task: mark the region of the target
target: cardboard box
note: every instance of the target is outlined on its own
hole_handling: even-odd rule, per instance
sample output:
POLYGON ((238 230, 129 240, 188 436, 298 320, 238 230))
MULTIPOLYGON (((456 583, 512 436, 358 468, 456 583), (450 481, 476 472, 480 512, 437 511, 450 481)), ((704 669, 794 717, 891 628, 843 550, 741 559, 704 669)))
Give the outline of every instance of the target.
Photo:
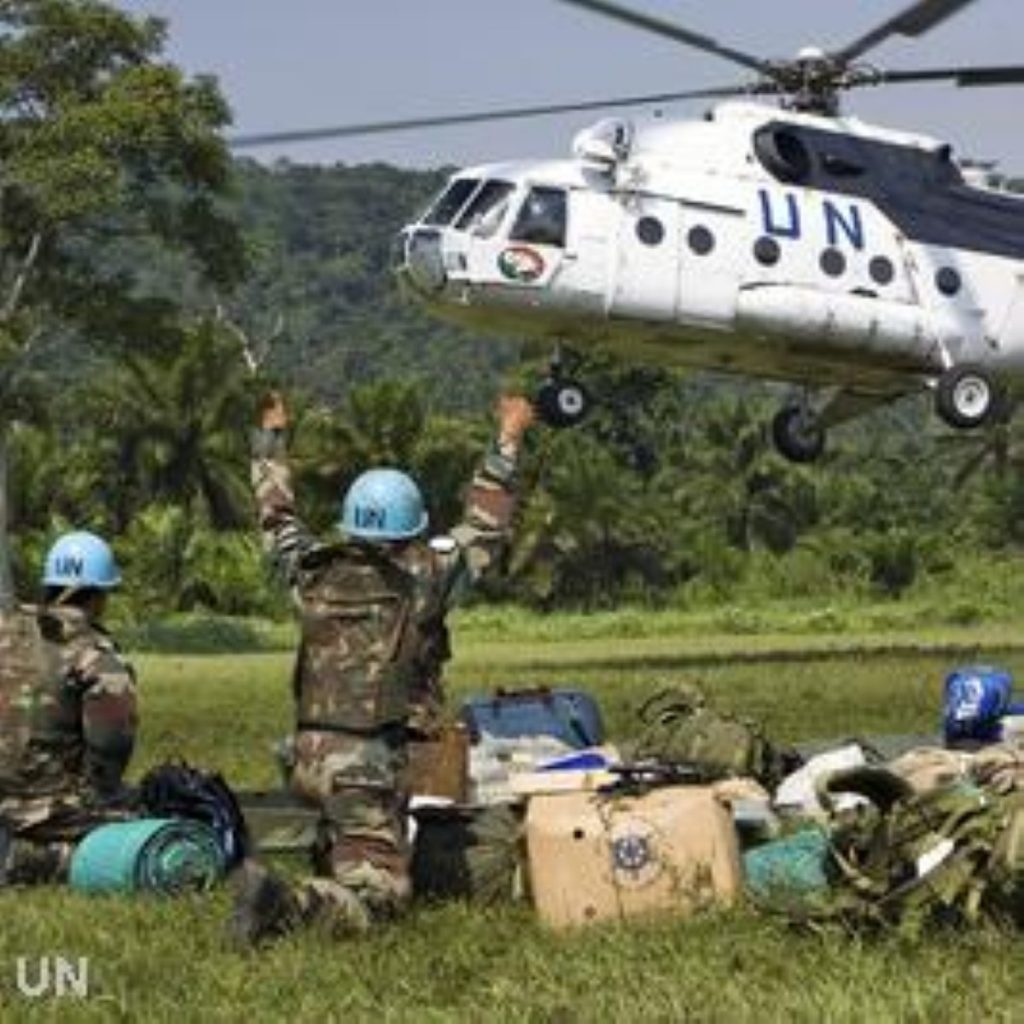
POLYGON ((704 907, 732 904, 743 889, 737 838, 730 811, 707 786, 664 786, 636 795, 580 792, 532 796, 527 809, 526 827, 530 890, 540 919, 556 928, 604 920, 657 912, 684 916, 704 907))

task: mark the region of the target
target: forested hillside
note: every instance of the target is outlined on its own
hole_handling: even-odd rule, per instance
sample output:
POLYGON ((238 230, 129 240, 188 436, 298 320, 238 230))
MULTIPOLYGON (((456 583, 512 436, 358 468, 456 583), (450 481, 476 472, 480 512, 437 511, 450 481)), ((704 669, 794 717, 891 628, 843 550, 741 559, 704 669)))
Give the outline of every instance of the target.
MULTIPOLYGON (((121 240, 102 250, 112 273, 132 265, 143 293, 186 298, 191 318, 173 344, 148 331, 110 353, 65 336, 34 360, 35 382, 62 377, 62 388, 34 389, 27 373, 12 434, 12 499, 21 581, 28 588, 43 545, 62 524, 89 525, 114 537, 127 569, 129 606, 138 615, 193 609, 262 614, 282 607, 260 563, 247 486, 246 431, 257 394, 270 383, 284 387, 300 410, 294 443, 304 510, 316 527, 330 527, 344 486, 364 467, 381 461, 408 466, 425 486, 436 530, 452 524, 462 486, 487 437, 489 408, 504 378, 529 379, 518 340, 475 337, 438 323, 398 297, 387 264, 395 231, 437 190, 444 176, 377 165, 350 167, 265 166, 242 160, 224 212, 238 218, 248 253, 250 274, 235 294, 198 285, 174 260, 121 240), (243 356, 266 357, 254 375, 243 356)), ((833 433, 827 458, 812 468, 789 465, 773 452, 766 428, 779 393, 766 385, 597 360, 590 374, 601 407, 579 430, 535 432, 524 470, 526 494, 510 572, 489 594, 542 606, 596 607, 626 600, 683 604, 731 600, 739 594, 830 599, 859 594, 892 595, 1003 560, 1024 541, 1018 425, 1003 425, 982 434, 956 436, 937 425, 923 400, 906 401, 833 433)), ((987 598, 982 589, 966 597, 962 617, 980 614, 987 598)))
POLYGON ((438 322, 398 296, 389 267, 392 244, 399 229, 440 189, 446 173, 405 171, 381 164, 335 168, 284 164, 269 168, 251 161, 238 162, 237 213, 251 246, 253 274, 233 305, 239 320, 264 339, 276 331, 269 369, 324 399, 337 400, 352 386, 394 375, 418 380, 430 405, 438 409, 466 411, 487 406, 500 372, 517 357, 515 340, 478 339, 438 322))

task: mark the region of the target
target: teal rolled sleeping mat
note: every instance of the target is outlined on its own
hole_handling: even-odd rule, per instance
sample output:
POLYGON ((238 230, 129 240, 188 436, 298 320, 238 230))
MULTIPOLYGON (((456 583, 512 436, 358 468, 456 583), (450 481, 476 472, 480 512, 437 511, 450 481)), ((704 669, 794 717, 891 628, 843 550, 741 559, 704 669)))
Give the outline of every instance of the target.
POLYGON ((75 849, 70 866, 70 884, 75 890, 92 893, 122 893, 146 891, 167 894, 209 888, 224 874, 225 866, 223 853, 215 832, 203 822, 178 818, 151 818, 106 824, 88 833, 75 849))

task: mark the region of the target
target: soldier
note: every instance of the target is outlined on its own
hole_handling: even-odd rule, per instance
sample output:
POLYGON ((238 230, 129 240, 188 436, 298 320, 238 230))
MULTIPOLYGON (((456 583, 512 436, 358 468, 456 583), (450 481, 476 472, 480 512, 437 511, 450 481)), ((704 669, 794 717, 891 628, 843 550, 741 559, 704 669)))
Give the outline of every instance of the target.
POLYGON ((313 861, 317 875, 294 889, 252 860, 243 865, 237 884, 232 929, 235 942, 246 947, 314 920, 339 933, 359 932, 402 911, 410 896, 409 859, 405 834, 403 776, 410 716, 428 714, 440 703, 440 668, 449 655, 444 620, 449 607, 498 559, 506 546, 515 505, 515 472, 521 441, 535 414, 525 397, 501 398, 498 436, 473 477, 462 522, 447 536, 424 540, 428 517, 419 488, 407 474, 391 468, 371 469, 355 479, 344 498, 340 523, 344 536, 339 544, 316 541, 297 518, 283 441, 287 418, 280 396, 272 395, 265 406, 254 439, 253 479, 265 544, 293 591, 302 628, 294 678, 297 713, 292 790, 322 812, 313 861))
POLYGON ((108 544, 89 532, 72 532, 60 537, 47 554, 43 575, 44 601, 38 608, 19 607, 0 610, 0 860, 0 883, 26 883, 64 880, 75 843, 94 826, 129 816, 122 786, 123 775, 132 754, 137 727, 136 682, 134 673, 100 623, 109 591, 120 584, 120 575, 108 544))

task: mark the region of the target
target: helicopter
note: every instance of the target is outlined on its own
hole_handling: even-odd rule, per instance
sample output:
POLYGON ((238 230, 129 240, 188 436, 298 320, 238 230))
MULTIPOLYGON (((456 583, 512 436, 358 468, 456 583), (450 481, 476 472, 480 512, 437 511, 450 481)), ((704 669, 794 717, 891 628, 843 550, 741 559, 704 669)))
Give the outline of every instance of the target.
POLYGON ((794 59, 770 60, 724 45, 680 25, 607 0, 558 0, 723 58, 755 74, 743 83, 650 97, 494 111, 249 137, 244 143, 375 132, 672 100, 721 100, 700 119, 606 117, 574 136, 571 158, 483 164, 456 171, 434 201, 395 240, 393 266, 402 288, 434 314, 473 328, 551 339, 551 373, 536 395, 541 416, 558 427, 579 423, 593 401, 576 373, 586 351, 599 346, 633 360, 734 373, 789 383, 791 390, 771 422, 772 438, 781 455, 806 464, 822 456, 829 428, 908 394, 929 389, 940 420, 959 430, 975 429, 1009 414, 1008 390, 1024 373, 1024 199, 976 183, 943 140, 868 124, 840 111, 840 94, 860 87, 947 80, 960 87, 1024 84, 1024 65, 883 70, 862 61, 867 52, 895 34, 916 39, 974 0, 918 0, 839 50, 803 47, 794 59))

